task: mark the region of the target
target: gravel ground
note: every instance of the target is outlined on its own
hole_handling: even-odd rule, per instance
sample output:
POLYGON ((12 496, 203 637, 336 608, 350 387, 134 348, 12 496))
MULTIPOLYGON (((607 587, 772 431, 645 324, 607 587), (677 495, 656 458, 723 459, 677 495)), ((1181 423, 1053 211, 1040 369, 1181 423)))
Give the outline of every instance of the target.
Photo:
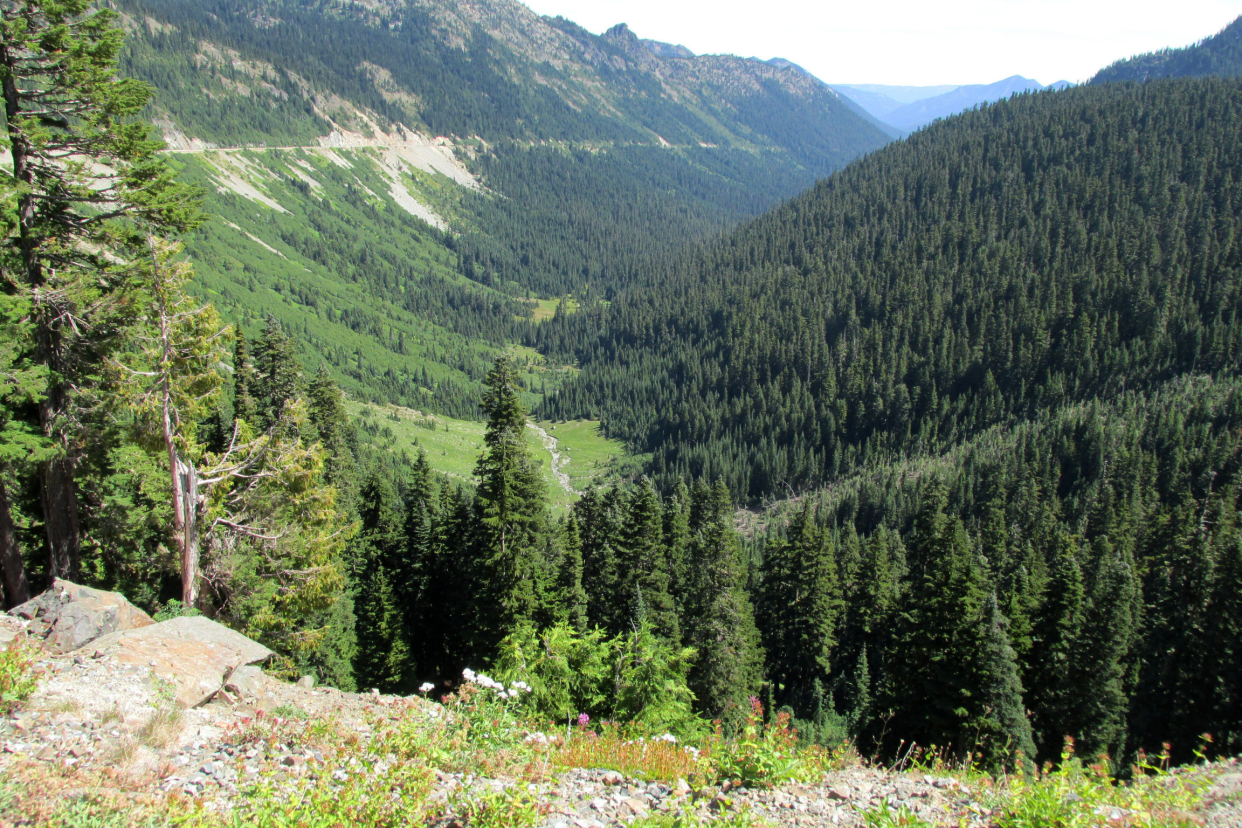
MULTIPOLYGON (((21 711, 0 720, 0 775, 19 762, 48 763, 65 773, 106 770, 119 790, 187 794, 226 809, 239 784, 257 775, 276 780, 292 778, 330 757, 298 745, 239 739, 239 731, 257 718, 295 728, 303 721, 332 720, 335 738, 365 743, 378 725, 412 713, 439 714, 439 708, 419 698, 350 693, 267 680, 253 698, 233 699, 224 695, 207 705, 170 715, 169 690, 150 680, 143 667, 117 664, 105 657, 63 656, 44 659, 36 667, 44 675, 38 690, 21 711)), ((830 773, 820 784, 788 784, 772 790, 711 787, 691 791, 686 782, 648 783, 605 770, 572 770, 540 785, 438 772, 432 799, 445 802, 458 801, 462 795, 523 784, 540 800, 544 828, 607 828, 653 813, 696 810, 706 815, 746 808, 766 823, 803 828, 865 825, 865 813, 887 805, 894 810, 905 808, 930 824, 968 827, 992 825, 992 816, 980 795, 954 778, 857 768, 830 773)), ((1234 760, 1212 767, 1216 782, 1193 819, 1206 826, 1242 828, 1242 770, 1234 760)), ((1131 824, 1127 813, 1103 814, 1110 824, 1131 824)), ((450 814, 440 821, 446 826, 455 823, 450 814)))

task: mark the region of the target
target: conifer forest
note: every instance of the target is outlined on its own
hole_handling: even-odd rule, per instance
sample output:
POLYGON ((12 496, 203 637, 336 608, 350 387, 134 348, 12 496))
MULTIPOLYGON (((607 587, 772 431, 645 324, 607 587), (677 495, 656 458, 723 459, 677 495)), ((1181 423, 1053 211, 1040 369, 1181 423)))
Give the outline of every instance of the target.
POLYGON ((680 735, 741 728, 754 707, 790 715, 800 740, 891 761, 913 742, 997 768, 1058 761, 1067 741, 1121 775, 1139 753, 1242 755, 1242 104, 1237 23, 1201 44, 1113 64, 1084 86, 1022 95, 960 113, 895 141, 802 75, 737 58, 658 58, 622 26, 598 37, 562 18, 542 19, 545 41, 519 42, 450 16, 455 3, 0 0, 0 80, 4 101, 0 187, 0 563, 6 608, 25 602, 59 578, 120 592, 155 616, 206 614, 278 652, 272 671, 341 688, 405 694, 455 688, 466 669, 539 676, 531 696, 545 719, 607 719, 680 735), (527 425, 590 420, 627 455, 581 491, 546 474, 527 425), (437 449, 398 450, 362 415, 389 407, 446 430, 449 419, 483 424, 471 474, 450 473, 437 449), (422 170, 402 142, 411 134, 445 137, 438 168, 422 170), (561 484, 573 503, 555 509, 549 487, 561 484), (573 59, 542 54, 559 42, 573 59))

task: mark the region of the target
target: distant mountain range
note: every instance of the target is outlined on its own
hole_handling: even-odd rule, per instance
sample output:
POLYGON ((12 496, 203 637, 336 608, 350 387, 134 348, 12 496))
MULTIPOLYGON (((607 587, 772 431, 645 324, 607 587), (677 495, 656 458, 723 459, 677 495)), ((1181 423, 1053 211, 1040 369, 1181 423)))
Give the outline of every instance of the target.
POLYGON ((1216 34, 1187 47, 1166 49, 1119 61, 1100 71, 1090 82, 1094 84, 1107 82, 1138 81, 1169 77, 1206 76, 1235 77, 1242 76, 1242 16, 1216 34))
POLYGON ((932 86, 928 87, 865 85, 854 86, 834 85, 834 89, 854 102, 883 123, 903 133, 911 132, 936 120, 956 114, 978 105, 1004 99, 1021 92, 1067 88, 1070 84, 1066 81, 1060 81, 1046 86, 1034 80, 1016 75, 991 84, 976 84, 957 86, 932 86))

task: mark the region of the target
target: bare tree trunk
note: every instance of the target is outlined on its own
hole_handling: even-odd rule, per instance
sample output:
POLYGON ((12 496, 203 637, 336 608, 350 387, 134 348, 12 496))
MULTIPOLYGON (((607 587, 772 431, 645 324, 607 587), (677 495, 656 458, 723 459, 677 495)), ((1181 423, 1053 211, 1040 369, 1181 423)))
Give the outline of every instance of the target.
POLYGON ((30 600, 30 589, 24 571, 24 564, 3 476, 0 476, 0 564, 3 568, 5 601, 5 608, 8 609, 30 600))
POLYGON ((198 476, 194 465, 175 457, 174 496, 178 504, 174 514, 174 527, 181 553, 183 590, 182 604, 187 607, 195 607, 199 596, 198 586, 200 563, 198 500, 198 476))
POLYGON ((41 484, 41 498, 49 555, 49 577, 66 579, 75 582, 79 580, 80 555, 79 536, 80 529, 72 460, 63 456, 44 463, 40 468, 41 484))

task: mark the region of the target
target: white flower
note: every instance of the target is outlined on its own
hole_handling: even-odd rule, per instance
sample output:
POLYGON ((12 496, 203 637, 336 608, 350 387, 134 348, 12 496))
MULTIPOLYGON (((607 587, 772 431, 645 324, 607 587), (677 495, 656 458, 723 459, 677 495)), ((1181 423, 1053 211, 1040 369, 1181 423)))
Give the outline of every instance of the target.
POLYGON ((666 733, 656 738, 657 741, 662 741, 675 744, 677 741, 676 737, 669 733, 666 733))
POLYGON ((463 679, 468 682, 476 682, 476 675, 473 671, 468 668, 465 668, 462 673, 463 679))
POLYGON ((429 682, 424 683, 418 688, 419 692, 425 694, 429 692, 434 689, 435 685, 429 682))

